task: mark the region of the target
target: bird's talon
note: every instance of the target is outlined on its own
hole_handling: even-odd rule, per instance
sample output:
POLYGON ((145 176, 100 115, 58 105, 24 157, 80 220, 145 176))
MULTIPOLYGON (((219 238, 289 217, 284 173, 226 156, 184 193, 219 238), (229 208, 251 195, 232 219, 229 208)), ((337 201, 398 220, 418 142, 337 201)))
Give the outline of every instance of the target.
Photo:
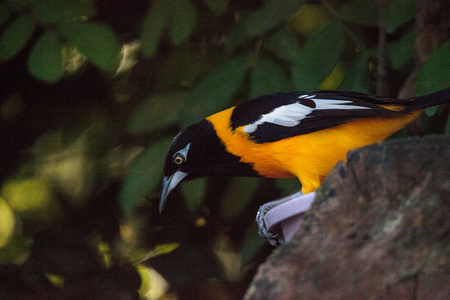
POLYGON ((273 208, 273 204, 271 203, 267 203, 263 205, 262 205, 258 211, 256 215, 256 221, 258 225, 258 234, 262 237, 268 240, 269 243, 273 246, 278 246, 280 243, 279 233, 273 233, 269 232, 264 221, 264 218, 267 212, 272 208, 273 208))

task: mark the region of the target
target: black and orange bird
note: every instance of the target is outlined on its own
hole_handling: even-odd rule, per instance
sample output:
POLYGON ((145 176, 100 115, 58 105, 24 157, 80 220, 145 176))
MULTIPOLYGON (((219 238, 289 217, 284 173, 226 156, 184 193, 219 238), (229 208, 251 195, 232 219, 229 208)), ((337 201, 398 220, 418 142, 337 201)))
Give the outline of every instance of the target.
POLYGON ((284 178, 297 177, 302 185, 302 192, 306 194, 316 190, 332 168, 340 160, 345 160, 347 151, 381 141, 393 134, 417 118, 424 108, 450 101, 450 89, 445 89, 434 93, 405 100, 377 97, 361 93, 334 91, 280 93, 261 96, 212 115, 188 127, 174 138, 165 158, 164 175, 160 205, 161 212, 169 194, 180 182, 213 175, 248 176, 256 176, 272 178, 284 178))

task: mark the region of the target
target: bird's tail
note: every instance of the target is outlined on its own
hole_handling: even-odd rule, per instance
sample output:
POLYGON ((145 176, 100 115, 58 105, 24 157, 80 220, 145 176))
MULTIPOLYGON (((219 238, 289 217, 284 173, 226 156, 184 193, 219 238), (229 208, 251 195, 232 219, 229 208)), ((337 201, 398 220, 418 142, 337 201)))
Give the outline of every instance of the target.
POLYGON ((450 88, 449 88, 442 90, 429 94, 412 98, 411 101, 406 109, 406 112, 410 112, 441 104, 448 102, 450 102, 450 88))

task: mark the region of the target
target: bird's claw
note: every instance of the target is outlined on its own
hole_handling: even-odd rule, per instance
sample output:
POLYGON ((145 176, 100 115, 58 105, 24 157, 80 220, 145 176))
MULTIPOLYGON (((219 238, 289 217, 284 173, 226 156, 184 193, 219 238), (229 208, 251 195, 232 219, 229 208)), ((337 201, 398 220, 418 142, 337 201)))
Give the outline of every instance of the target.
POLYGON ((280 199, 263 204, 258 210, 256 217, 256 222, 258 226, 258 232, 260 236, 268 240, 271 245, 276 246, 285 243, 285 238, 282 230, 279 224, 275 225, 268 229, 266 225, 265 218, 266 214, 275 207, 279 205, 294 199, 304 194, 300 192, 296 193, 280 199))
POLYGON ((264 218, 267 213, 268 212, 274 207, 278 205, 279 201, 273 201, 264 204, 259 208, 257 213, 256 216, 256 222, 258 226, 258 234, 262 237, 268 240, 269 243, 273 246, 277 246, 283 243, 285 241, 279 233, 273 233, 268 230, 265 223, 264 218))

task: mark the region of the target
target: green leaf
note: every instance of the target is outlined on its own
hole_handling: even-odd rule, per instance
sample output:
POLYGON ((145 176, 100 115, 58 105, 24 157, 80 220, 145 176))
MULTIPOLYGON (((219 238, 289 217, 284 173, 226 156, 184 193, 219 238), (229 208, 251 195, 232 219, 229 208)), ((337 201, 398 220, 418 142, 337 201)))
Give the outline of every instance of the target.
POLYGON ((345 37, 343 26, 338 21, 333 21, 323 26, 308 40, 303 48, 299 52, 297 57, 292 64, 292 75, 296 89, 309 91, 312 90, 316 90, 320 84, 330 73, 332 71, 339 60, 342 49, 344 45, 345 37))
POLYGON ((28 67, 31 74, 42 81, 51 82, 57 82, 61 78, 62 72, 62 46, 55 31, 49 31, 44 33, 34 46, 28 60, 28 67))
POLYGON ((1 27, 8 21, 12 14, 12 10, 7 4, 3 2, 4 3, 0 3, 0 27, 1 27))
POLYGON ((125 178, 120 197, 122 206, 126 212, 129 212, 137 206, 141 200, 146 197, 149 193, 161 184, 163 176, 163 170, 165 155, 173 138, 166 138, 150 147, 137 157, 132 164, 125 178))
MULTIPOLYGON (((25 261, 24 257, 28 257, 30 255, 31 247, 29 237, 22 234, 15 233, 12 238, 7 244, 0 248, 0 264, 7 265, 5 264, 10 264, 13 262, 16 264, 20 263, 21 265, 25 261)), ((6 210, 2 210, 0 213, 4 214, 6 210)), ((30 230, 27 230, 28 235, 30 230)), ((4 227, 1 229, 4 230, 4 227)), ((23 222, 23 220, 20 221, 23 222)))
POLYGON ((58 31, 66 38, 71 45, 78 48, 80 52, 87 56, 91 62, 105 72, 112 72, 116 71, 120 61, 121 46, 115 33, 108 27, 106 25, 89 23, 82 24, 78 23, 70 23, 68 24, 62 24, 58 27, 58 31))
POLYGON ((251 72, 250 83, 250 98, 252 98, 266 94, 272 93, 283 92, 287 92, 292 90, 289 79, 283 70, 274 62, 260 57, 251 72))
POLYGON ((379 8, 376 1, 372 0, 354 0, 350 2, 346 2, 339 12, 340 16, 344 18, 345 21, 356 24, 365 26, 376 27, 378 26, 378 14, 379 8))
POLYGON ((39 1, 37 0, 6 0, 5 3, 8 6, 17 12, 27 9, 29 9, 35 4, 39 1))
POLYGON ((203 1, 208 7, 208 8, 217 13, 221 13, 225 10, 227 5, 227 1, 225 0, 203 0, 203 1))
POLYGON ((260 251, 268 244, 266 240, 258 235, 258 229, 257 225, 254 221, 252 225, 246 230, 244 238, 241 247, 240 251, 241 257, 241 265, 247 264, 254 258, 256 254, 260 251))
POLYGON ((427 116, 431 117, 434 116, 438 108, 438 105, 434 106, 425 108, 425 112, 427 116))
POLYGON ((161 87, 168 86, 180 86, 184 87, 188 86, 192 86, 196 79, 198 79, 201 75, 213 70, 212 62, 219 61, 224 61, 227 59, 221 54, 214 55, 209 52, 206 54, 187 47, 178 47, 173 49, 164 55, 164 59, 153 63, 151 71, 152 75, 158 83, 157 86, 161 87))
POLYGON ((14 57, 27 43, 31 37, 35 29, 35 26, 28 16, 22 15, 24 16, 20 16, 13 21, 5 28, 1 34, 0 41, 0 62, 6 61, 14 57))
POLYGON ((387 53, 389 57, 392 67, 397 70, 401 68, 407 63, 412 60, 413 51, 413 47, 416 36, 416 31, 413 29, 403 35, 401 39, 397 42, 388 45, 387 53))
POLYGON ((179 186, 185 199, 186 206, 190 212, 195 212, 199 204, 205 193, 206 189, 206 178, 200 178, 195 180, 184 182, 179 186))
POLYGON ((402 25, 410 21, 414 18, 414 0, 391 0, 387 1, 386 14, 386 21, 385 25, 387 33, 392 33, 398 29, 402 25))
POLYGON ((352 63, 350 67, 347 71, 343 80, 340 86, 339 85, 339 90, 367 93, 369 92, 368 83, 368 55, 365 53, 359 53, 352 63))
POLYGON ((174 0, 172 9, 171 13, 170 28, 170 35, 171 41, 174 45, 178 45, 185 41, 191 34, 195 28, 197 23, 197 15, 196 11, 194 7, 190 1, 182 0, 174 0))
POLYGON ((274 28, 283 21, 286 20, 300 8, 306 1, 304 0, 285 0, 281 2, 278 0, 268 0, 262 7, 256 11, 249 14, 245 19, 246 29, 247 34, 252 37, 263 34, 268 31, 274 28))
POLYGON ((224 108, 231 98, 241 86, 248 67, 246 58, 242 56, 238 56, 229 60, 207 75, 189 95, 184 99, 180 117, 181 122, 183 126, 187 126, 200 120, 224 108))
POLYGON ((220 205, 221 216, 226 219, 230 219, 234 217, 239 214, 246 205, 250 202, 255 191, 258 185, 259 178, 245 177, 233 177, 223 195, 223 198, 220 205))
POLYGON ((58 22, 67 21, 72 21, 86 19, 94 16, 96 12, 95 7, 92 1, 88 0, 43 0, 36 3, 31 12, 32 15, 38 19, 40 23, 47 24, 53 24, 58 22))
POLYGON ((290 61, 294 60, 297 56, 300 49, 299 44, 295 36, 292 32, 287 30, 286 27, 282 27, 273 34, 264 42, 263 47, 269 51, 273 53, 283 60, 290 61))
POLYGON ((141 39, 141 50, 144 56, 150 58, 155 54, 159 41, 165 29, 169 19, 171 6, 170 2, 166 0, 155 0, 151 8, 148 12, 145 18, 142 26, 141 39))
POLYGON ((420 70, 417 78, 416 87, 416 91, 417 95, 422 95, 434 92, 443 89, 450 87, 450 41, 447 41, 441 45, 430 54, 427 60, 420 70))
POLYGON ((130 119, 128 125, 128 129, 133 133, 141 133, 153 130, 158 130, 175 123, 178 121, 178 116, 182 98, 186 96, 186 92, 174 92, 170 93, 161 93, 153 95, 147 99, 135 110, 130 119))
POLYGON ((233 25, 228 36, 226 43, 226 51, 229 53, 233 52, 235 49, 249 41, 252 38, 246 33, 245 28, 245 19, 240 18, 234 25, 233 23, 233 25))
POLYGON ((301 190, 301 184, 298 179, 299 178, 283 178, 281 179, 275 179, 274 181, 277 188, 281 189, 282 193, 282 197, 290 195, 295 193, 301 190))

